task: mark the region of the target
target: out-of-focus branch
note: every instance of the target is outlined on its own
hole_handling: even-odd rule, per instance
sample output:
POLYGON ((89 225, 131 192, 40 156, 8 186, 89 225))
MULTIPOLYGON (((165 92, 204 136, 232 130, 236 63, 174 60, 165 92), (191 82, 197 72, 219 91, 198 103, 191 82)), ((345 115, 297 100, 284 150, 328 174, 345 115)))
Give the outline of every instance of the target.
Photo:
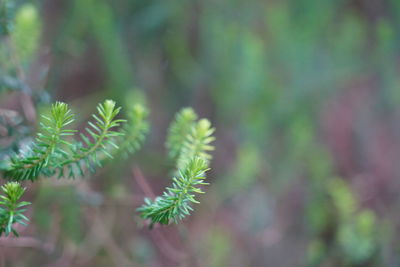
MULTIPOLYGON (((167 258, 175 262, 180 262, 184 261, 188 258, 186 254, 176 249, 166 238, 159 226, 155 225, 153 230, 149 231, 149 233, 154 242, 157 246, 162 254, 167 258)), ((132 170, 133 176, 141 189, 144 193, 146 197, 155 198, 155 194, 151 187, 147 182, 143 174, 138 166, 135 166, 132 170)))
MULTIPOLYGON (((32 124, 36 121, 36 110, 33 103, 31 96, 31 91, 29 87, 30 86, 25 86, 25 90, 21 91, 20 103, 26 119, 32 124)), ((26 85, 27 81, 25 73, 20 63, 20 60, 18 56, 16 51, 15 46, 11 38, 7 37, 5 40, 7 45, 9 48, 12 62, 16 68, 18 79, 23 82, 22 83, 26 85)))
POLYGON ((133 177, 134 177, 137 183, 141 189, 144 193, 146 197, 155 198, 155 194, 150 186, 147 182, 142 172, 138 166, 134 166, 136 167, 132 168, 133 177))
POLYGON ((45 251, 46 253, 50 253, 54 250, 54 245, 50 243, 46 243, 32 237, 20 237, 16 238, 10 237, 1 237, 0 240, 0 247, 27 247, 36 248, 45 251))

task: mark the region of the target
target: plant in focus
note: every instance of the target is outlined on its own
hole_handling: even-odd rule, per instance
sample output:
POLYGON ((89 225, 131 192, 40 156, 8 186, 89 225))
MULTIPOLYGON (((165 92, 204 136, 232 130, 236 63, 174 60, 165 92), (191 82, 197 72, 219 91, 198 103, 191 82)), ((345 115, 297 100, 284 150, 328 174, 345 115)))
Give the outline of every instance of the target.
MULTIPOLYGON (((82 133, 72 128, 75 116, 67 103, 57 102, 53 104, 48 114, 42 114, 35 140, 27 144, 26 139, 32 136, 29 125, 24 126, 24 119, 8 110, 0 110, 0 129, 7 129, 7 135, 4 142, 0 138, 0 176, 8 182, 1 186, 0 217, 0 236, 12 233, 18 237, 17 224, 24 225, 30 220, 23 214, 30 202, 20 201, 26 189, 19 184, 27 181, 34 182, 43 177, 71 178, 82 177, 107 163, 114 158, 126 158, 137 151, 142 145, 149 130, 147 119, 149 113, 146 107, 136 103, 125 112, 127 120, 121 118, 121 109, 111 99, 97 105, 97 113, 92 115, 82 133), (12 142, 7 141, 12 137, 12 142)), ((208 119, 200 119, 191 108, 185 108, 178 112, 169 129, 166 144, 169 159, 175 162, 175 168, 171 186, 166 188, 162 195, 153 200, 145 198, 145 204, 138 209, 142 218, 151 220, 151 225, 156 223, 167 224, 178 221, 189 215, 192 210, 192 203, 199 203, 194 195, 204 193, 201 187, 208 184, 205 180, 211 158, 210 152, 214 149, 212 145, 214 129, 208 119)), ((25 78, 28 67, 33 60, 39 45, 41 29, 40 15, 33 4, 19 4, 13 1, 5 0, 0 3, 0 43, 4 44, 0 49, 0 92, 17 90, 32 100, 46 99, 39 91, 33 91, 25 78)), ((35 119, 26 118, 33 124, 35 119)))
MULTIPOLYGON (((97 114, 92 114, 92 120, 88 122, 84 132, 77 134, 77 130, 71 129, 75 117, 68 105, 59 101, 52 105, 49 115, 42 115, 42 121, 40 125, 40 131, 32 144, 21 148, 18 152, 2 160, 0 169, 4 178, 10 181, 2 187, 4 193, 1 214, 1 233, 18 235, 17 231, 11 226, 16 223, 25 224, 29 219, 22 214, 25 210, 20 208, 29 204, 28 202, 18 202, 25 191, 18 182, 30 180, 32 182, 36 181, 41 177, 75 178, 84 176, 87 171, 93 172, 114 157, 126 156, 137 151, 144 141, 145 136, 149 128, 147 121, 148 111, 143 105, 135 104, 128 113, 129 121, 118 118, 121 108, 116 106, 115 101, 107 100, 97 106, 97 114)), ((215 148, 210 144, 215 138, 213 137, 214 129, 206 118, 196 121, 197 116, 192 109, 186 108, 177 114, 175 121, 171 124, 166 144, 170 159, 175 161, 175 169, 172 184, 162 195, 153 200, 146 198, 143 206, 138 209, 142 218, 151 220, 151 225, 157 223, 168 224, 172 221, 177 222, 189 215, 192 210, 191 203, 199 203, 195 198, 195 194, 204 193, 200 187, 209 184, 204 181, 206 173, 209 169, 210 153, 215 148)))
POLYGON ((17 233, 12 225, 17 222, 21 224, 29 220, 22 214, 24 210, 19 208, 26 206, 28 202, 17 203, 25 191, 18 182, 28 180, 34 182, 41 176, 50 177, 56 176, 60 178, 65 177, 73 178, 84 175, 87 170, 94 172, 97 167, 101 167, 107 160, 119 155, 122 149, 125 154, 135 152, 141 145, 148 130, 146 119, 148 113, 145 107, 136 104, 130 111, 129 115, 130 119, 129 123, 122 119, 117 118, 121 108, 116 106, 114 101, 107 100, 97 106, 98 113, 92 115, 92 121, 89 121, 84 133, 79 134, 80 140, 74 138, 77 131, 68 128, 74 120, 74 116, 67 104, 60 102, 53 103, 49 116, 42 115, 41 130, 38 134, 36 140, 30 146, 22 148, 17 154, 10 156, 2 161, 1 170, 4 178, 12 182, 6 183, 2 188, 4 194, 2 203, 4 207, 1 211, 1 233, 17 233), (130 125, 128 126, 120 127, 122 123, 130 125))
POLYGON ((145 198, 145 204, 138 208, 142 218, 150 220, 150 227, 156 223, 164 224, 168 224, 172 221, 176 223, 190 214, 193 210, 191 203, 199 203, 195 198, 195 193, 199 194, 204 193, 200 187, 209 184, 204 182, 205 174, 209 169, 209 162, 212 156, 208 153, 215 148, 210 143, 215 140, 213 134, 215 130, 207 119, 201 119, 196 122, 197 116, 191 108, 185 108, 177 114, 175 120, 170 126, 166 144, 169 157, 176 162, 176 169, 171 186, 166 188, 162 195, 157 197, 153 201, 149 198, 145 198))

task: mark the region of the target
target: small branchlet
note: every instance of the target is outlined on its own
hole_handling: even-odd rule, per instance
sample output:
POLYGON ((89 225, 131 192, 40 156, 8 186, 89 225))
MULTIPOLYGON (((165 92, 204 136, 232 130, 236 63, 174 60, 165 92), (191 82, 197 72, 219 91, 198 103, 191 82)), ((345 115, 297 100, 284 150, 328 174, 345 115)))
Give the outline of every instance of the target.
POLYGON ((208 153, 215 148, 209 144, 215 140, 215 137, 211 135, 213 135, 215 129, 211 127, 211 123, 206 119, 201 119, 191 128, 189 133, 186 137, 186 139, 183 143, 176 165, 178 171, 179 170, 185 167, 191 159, 198 157, 202 158, 207 162, 211 160, 212 156, 208 153))
POLYGON ((138 209, 142 218, 151 220, 150 226, 156 223, 164 224, 168 224, 172 221, 176 223, 189 215, 192 210, 191 203, 199 203, 194 197, 194 193, 204 193, 199 186, 208 185, 204 182, 205 174, 209 169, 209 162, 211 159, 209 152, 215 148, 210 143, 216 139, 212 135, 215 130, 207 119, 202 119, 196 122, 197 116, 192 109, 186 108, 179 112, 170 126, 166 144, 171 159, 176 159, 176 174, 171 187, 167 187, 163 194, 157 197, 153 200, 145 198, 145 203, 138 209))
POLYGON ((64 170, 68 169, 68 176, 72 178, 78 175, 83 176, 85 168, 89 168, 89 170, 94 171, 96 165, 101 167, 101 158, 105 156, 113 159, 113 157, 110 152, 110 146, 118 150, 118 147, 114 140, 114 138, 123 136, 124 134, 116 129, 122 123, 127 121, 116 118, 121 108, 115 108, 115 102, 111 100, 106 100, 104 103, 97 105, 98 115, 92 114, 93 122, 88 122, 88 127, 85 128, 86 134, 81 133, 80 136, 83 142, 75 142, 70 146, 71 154, 63 154, 64 160, 59 163, 57 167, 59 170, 59 176, 64 176, 64 170))
POLYGON ((16 181, 25 180, 30 180, 32 181, 38 178, 44 168, 48 166, 51 161, 53 156, 60 153, 65 153, 61 148, 61 144, 70 145, 65 139, 68 136, 73 135, 73 130, 64 129, 66 126, 73 122, 73 116, 67 104, 59 102, 56 102, 52 107, 50 117, 42 116, 44 121, 40 123, 42 132, 37 135, 36 142, 25 152, 11 157, 9 167, 4 174, 7 179, 16 181))
POLYGON ((171 187, 167 187, 163 195, 158 197, 153 202, 150 198, 145 198, 145 204, 137 210, 141 213, 141 217, 145 219, 151 219, 151 223, 169 224, 171 220, 176 223, 190 214, 193 210, 189 203, 199 203, 194 197, 196 196, 192 193, 205 193, 197 186, 208 185, 204 182, 205 176, 205 172, 209 170, 207 163, 204 159, 198 158, 193 158, 184 169, 182 169, 179 176, 173 178, 173 182, 171 187))
POLYGON ((0 236, 4 233, 7 237, 11 232, 18 237, 18 233, 14 227, 13 229, 13 225, 17 223, 25 226, 29 219, 23 214, 26 210, 24 207, 31 203, 25 201, 19 202, 19 201, 25 190, 25 188, 22 188, 20 184, 16 182, 9 182, 2 186, 1 189, 4 195, 0 195, 0 236))

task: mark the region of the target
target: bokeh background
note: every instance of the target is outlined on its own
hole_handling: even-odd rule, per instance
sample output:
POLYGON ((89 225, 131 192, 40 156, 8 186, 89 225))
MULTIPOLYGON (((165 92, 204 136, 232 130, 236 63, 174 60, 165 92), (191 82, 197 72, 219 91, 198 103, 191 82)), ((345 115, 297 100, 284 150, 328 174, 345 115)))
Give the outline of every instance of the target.
POLYGON ((0 261, 3 266, 312 266, 400 266, 400 69, 400 2, 396 0, 246 0, 162 0, 38 0, 34 1, 0 0, 0 105, 3 124, 12 125, 12 136, 6 131, 0 133, 1 154, 15 149, 14 140, 29 142, 38 124, 38 114, 56 100, 69 102, 83 122, 95 108, 96 104, 106 98, 112 98, 125 107, 138 101, 147 103, 150 110, 151 132, 143 148, 128 160, 116 162, 83 179, 71 180, 44 179, 34 184, 27 183, 28 190, 25 199, 34 203, 29 210, 30 226, 22 229, 20 239, 0 239, 0 261), (209 118, 217 129, 214 157, 208 179, 210 183, 191 217, 180 224, 147 230, 135 211, 145 196, 143 181, 157 194, 170 183, 171 164, 166 159, 164 144, 168 126, 177 110, 190 105, 203 117, 209 118))

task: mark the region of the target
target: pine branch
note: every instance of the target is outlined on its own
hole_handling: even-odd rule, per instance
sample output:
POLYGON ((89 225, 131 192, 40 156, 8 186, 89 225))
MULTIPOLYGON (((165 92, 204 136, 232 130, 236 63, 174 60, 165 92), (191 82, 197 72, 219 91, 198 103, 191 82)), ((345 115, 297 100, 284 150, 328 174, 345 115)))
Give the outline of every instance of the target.
POLYGON ((211 160, 212 156, 208 153, 215 149, 210 143, 214 141, 215 137, 211 135, 214 133, 215 129, 211 127, 211 123, 206 119, 201 119, 191 128, 190 132, 187 136, 185 141, 183 142, 181 150, 176 164, 177 170, 184 168, 190 160, 194 158, 199 157, 203 159, 207 162, 211 160))
POLYGON ((216 139, 212 135, 215 130, 207 119, 202 119, 195 123, 197 116, 192 109, 185 109, 177 114, 175 121, 171 125, 167 142, 170 157, 176 159, 176 177, 173 178, 173 182, 171 187, 167 187, 162 196, 156 197, 154 201, 145 197, 145 204, 138 208, 142 218, 151 220, 150 226, 156 223, 169 224, 172 220, 176 223, 187 216, 193 210, 190 203, 199 203, 194 198, 194 193, 204 193, 198 186, 208 184, 204 182, 205 176, 205 172, 209 170, 208 165, 211 158, 209 152, 215 148, 210 143, 216 139))
POLYGON ((1 189, 5 195, 0 195, 0 237, 4 232, 7 237, 11 232, 16 236, 18 236, 17 231, 12 227, 16 223, 26 226, 26 224, 29 220, 23 213, 27 210, 23 208, 31 203, 25 201, 19 202, 19 200, 25 191, 25 188, 22 188, 19 183, 15 182, 9 182, 2 186, 1 189))
MULTIPOLYGON (((103 159, 121 153, 135 152, 143 142, 149 127, 146 121, 148 111, 143 107, 139 105, 134 106, 129 115, 131 121, 120 129, 117 128, 125 121, 117 118, 121 108, 115 106, 115 102, 107 99, 104 103, 97 105, 98 115, 92 115, 93 121, 89 122, 84 134, 80 134, 82 142, 65 139, 75 134, 73 130, 63 129, 73 121, 73 115, 66 104, 58 102, 52 106, 50 117, 43 116, 45 122, 41 123, 42 132, 38 134, 36 141, 28 152, 11 158, 5 173, 7 178, 14 180, 36 180, 40 174, 52 176, 58 172, 59 177, 63 177, 67 169, 69 177, 74 177, 79 174, 83 176, 85 169, 94 170, 95 165, 101 166, 103 159), (125 138, 121 139, 124 134, 125 138)), ((215 148, 210 143, 216 139, 212 136, 215 129, 211 127, 211 123, 206 119, 202 119, 196 122, 197 116, 192 109, 186 108, 181 111, 171 125, 166 144, 171 158, 176 160, 177 175, 173 178, 172 187, 167 187, 163 195, 153 200, 145 199, 145 204, 138 209, 142 217, 151 220, 151 224, 157 223, 168 224, 172 221, 177 222, 189 215, 192 210, 191 203, 199 203, 195 199, 195 193, 204 193, 199 187, 208 184, 203 181, 212 155, 208 153, 215 148)), ((2 189, 6 194, 1 203, 7 207, 0 210, 0 226, 7 235, 11 232, 17 234, 11 225, 17 222, 23 224, 27 219, 22 213, 21 207, 28 203, 16 204, 25 189, 19 189, 18 183, 10 183, 2 189)))
POLYGON ((66 153, 60 148, 62 144, 71 145, 62 138, 73 135, 74 130, 63 129, 74 120, 71 111, 66 103, 56 102, 51 109, 51 117, 43 116, 42 117, 45 121, 40 123, 42 132, 38 134, 36 141, 28 151, 23 154, 14 156, 10 158, 10 165, 4 174, 7 179, 18 181, 19 180, 33 180, 37 179, 43 168, 47 166, 52 156, 57 153, 66 153))
MULTIPOLYGON (((149 128, 146 120, 148 112, 143 106, 135 105, 130 115, 131 123, 122 129, 118 129, 121 123, 126 121, 117 118, 121 108, 115 106, 115 102, 107 99, 104 103, 97 105, 98 115, 92 115, 93 121, 89 122, 84 134, 79 134, 83 142, 74 141, 72 137, 76 131, 64 128, 75 119, 67 105, 60 102, 52 105, 50 117, 42 116, 45 121, 40 124, 41 131, 30 149, 26 152, 9 158, 2 170, 5 177, 11 180, 36 180, 40 175, 53 176, 58 173, 63 178, 65 170, 68 170, 68 177, 76 177, 79 173, 82 177, 86 169, 94 171, 95 165, 101 166, 101 161, 106 157, 112 158, 114 154, 133 152, 140 147, 149 128), (126 133, 126 137, 122 142, 120 137, 126 133)), ((24 191, 17 182, 11 182, 1 187, 6 196, 1 196, 0 207, 0 236, 3 232, 7 235, 11 232, 18 234, 12 226, 14 223, 25 224, 28 220, 23 214, 24 210, 20 207, 27 206, 28 202, 17 203, 24 191)))
POLYGON ((53 176, 58 173, 58 177, 63 177, 67 169, 69 177, 83 176, 86 169, 94 172, 96 165, 100 166, 103 159, 107 157, 113 158, 112 154, 120 153, 122 149, 128 151, 132 151, 138 148, 143 141, 148 128, 148 124, 145 120, 147 114, 145 109, 135 108, 131 116, 134 121, 134 125, 127 127, 123 130, 117 129, 124 120, 116 118, 120 111, 120 108, 115 107, 115 102, 107 99, 104 103, 97 105, 98 115, 92 115, 93 121, 88 123, 88 127, 85 128, 86 134, 79 134, 83 142, 65 139, 74 135, 75 130, 63 129, 73 121, 73 116, 67 104, 58 102, 52 106, 50 117, 42 116, 44 120, 40 125, 42 130, 35 142, 27 152, 11 157, 6 165, 4 175, 7 179, 16 181, 23 180, 36 180, 40 175, 49 176, 53 176), (119 139, 126 133, 129 134, 122 144, 122 148, 118 147, 117 143, 121 143, 119 139))
POLYGON ((145 219, 150 219, 152 226, 154 223, 169 224, 172 220, 176 223, 189 215, 193 210, 190 204, 193 203, 199 203, 194 197, 196 196, 192 193, 205 193, 197 186, 208 185, 204 182, 205 176, 205 172, 209 170, 207 162, 203 159, 199 158, 194 158, 188 162, 187 166, 180 172, 180 177, 173 177, 173 182, 171 187, 167 187, 164 193, 153 201, 149 198, 145 198, 145 204, 137 209, 141 213, 141 217, 145 219))
POLYGON ((94 171, 94 165, 102 166, 100 160, 105 156, 111 158, 113 158, 109 151, 109 147, 119 148, 115 142, 115 138, 125 134, 114 129, 121 125, 119 124, 126 121, 121 119, 116 119, 116 117, 120 111, 121 107, 115 108, 115 102, 111 100, 106 100, 103 104, 99 104, 97 108, 98 112, 98 115, 92 114, 94 122, 88 122, 89 127, 85 128, 86 132, 86 135, 82 134, 80 136, 85 144, 78 142, 74 143, 71 147, 71 156, 64 153, 65 160, 60 162, 57 167, 60 171, 59 176, 64 176, 65 167, 69 172, 68 177, 74 177, 79 173, 82 177, 84 173, 84 167, 88 168, 92 171, 94 171))

